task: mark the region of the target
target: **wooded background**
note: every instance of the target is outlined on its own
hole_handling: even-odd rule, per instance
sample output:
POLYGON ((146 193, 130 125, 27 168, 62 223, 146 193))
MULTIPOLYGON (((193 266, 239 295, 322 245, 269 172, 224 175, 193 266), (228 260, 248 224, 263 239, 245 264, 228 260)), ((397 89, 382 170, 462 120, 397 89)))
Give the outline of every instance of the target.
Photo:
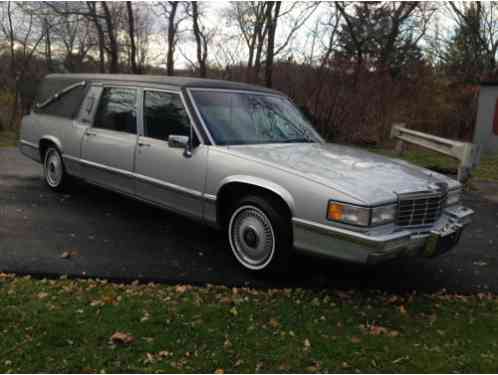
POLYGON ((98 72, 195 76, 248 82, 275 88, 290 96, 312 120, 315 127, 329 141, 376 146, 387 142, 392 122, 406 122, 413 128, 456 139, 470 140, 475 120, 480 80, 493 80, 496 75, 496 57, 498 46, 498 4, 493 2, 310 2, 244 2, 217 4, 207 2, 7 2, 0 2, 0 130, 17 130, 21 116, 31 107, 37 82, 48 73, 98 72))

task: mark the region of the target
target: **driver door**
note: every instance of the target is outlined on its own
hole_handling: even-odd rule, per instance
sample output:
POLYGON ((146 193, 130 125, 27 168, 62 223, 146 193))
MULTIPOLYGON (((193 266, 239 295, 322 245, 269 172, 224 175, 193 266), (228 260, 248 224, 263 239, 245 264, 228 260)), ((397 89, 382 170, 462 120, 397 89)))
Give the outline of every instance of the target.
POLYGON ((154 202, 173 210, 194 217, 202 217, 202 196, 204 187, 207 164, 207 147, 199 143, 195 136, 188 116, 179 93, 155 90, 144 90, 143 94, 142 119, 143 127, 138 139, 135 164, 136 192, 140 197, 154 202), (192 142, 192 153, 186 153, 184 149, 168 145, 168 139, 170 135, 189 136, 192 142))

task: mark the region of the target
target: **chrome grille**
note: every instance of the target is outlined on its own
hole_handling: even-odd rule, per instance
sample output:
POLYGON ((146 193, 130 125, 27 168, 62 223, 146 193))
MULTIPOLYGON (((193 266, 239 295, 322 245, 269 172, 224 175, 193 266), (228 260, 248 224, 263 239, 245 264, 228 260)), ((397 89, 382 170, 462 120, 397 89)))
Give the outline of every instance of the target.
POLYGON ((438 193, 406 194, 399 195, 399 203, 396 224, 402 226, 424 225, 433 223, 439 219, 446 200, 447 194, 440 192, 436 192, 438 193))

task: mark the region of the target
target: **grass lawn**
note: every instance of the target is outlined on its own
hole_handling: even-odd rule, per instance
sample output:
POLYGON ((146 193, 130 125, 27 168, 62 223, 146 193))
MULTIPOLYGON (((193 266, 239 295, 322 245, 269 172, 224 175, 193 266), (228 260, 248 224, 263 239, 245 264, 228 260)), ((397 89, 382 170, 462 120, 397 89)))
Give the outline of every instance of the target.
MULTIPOLYGON (((400 158, 426 168, 444 171, 454 171, 455 175, 458 167, 458 161, 441 154, 428 150, 418 149, 412 148, 403 152, 401 156, 397 155, 394 150, 375 148, 370 148, 369 151, 379 153, 391 157, 400 158)), ((472 172, 472 177, 483 180, 498 181, 498 156, 493 157, 481 157, 480 164, 478 168, 472 172)))
POLYGON ((17 136, 15 132, 11 131, 0 131, 0 147, 12 147, 16 145, 17 143, 17 136))
POLYGON ((0 274, 0 372, 324 372, 498 372, 498 299, 494 296, 421 295, 399 296, 378 293, 327 291, 231 289, 222 287, 204 287, 144 285, 121 285, 92 280, 36 280, 0 274))

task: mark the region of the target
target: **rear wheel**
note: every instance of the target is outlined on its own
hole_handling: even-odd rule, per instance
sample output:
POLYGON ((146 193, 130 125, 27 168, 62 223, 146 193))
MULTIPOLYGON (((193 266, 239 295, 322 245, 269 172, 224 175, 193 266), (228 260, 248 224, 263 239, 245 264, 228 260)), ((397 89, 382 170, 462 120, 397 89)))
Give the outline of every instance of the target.
POLYGON ((290 219, 281 213, 285 210, 279 210, 279 204, 273 199, 257 196, 248 196, 237 202, 232 209, 227 228, 229 241, 232 252, 239 263, 248 270, 255 271, 284 272, 288 269, 292 243, 292 229, 290 223, 290 219))
POLYGON ((44 157, 44 176, 46 184, 53 190, 58 192, 62 191, 65 187, 68 177, 65 170, 61 155, 57 148, 50 145, 45 152, 44 157))

